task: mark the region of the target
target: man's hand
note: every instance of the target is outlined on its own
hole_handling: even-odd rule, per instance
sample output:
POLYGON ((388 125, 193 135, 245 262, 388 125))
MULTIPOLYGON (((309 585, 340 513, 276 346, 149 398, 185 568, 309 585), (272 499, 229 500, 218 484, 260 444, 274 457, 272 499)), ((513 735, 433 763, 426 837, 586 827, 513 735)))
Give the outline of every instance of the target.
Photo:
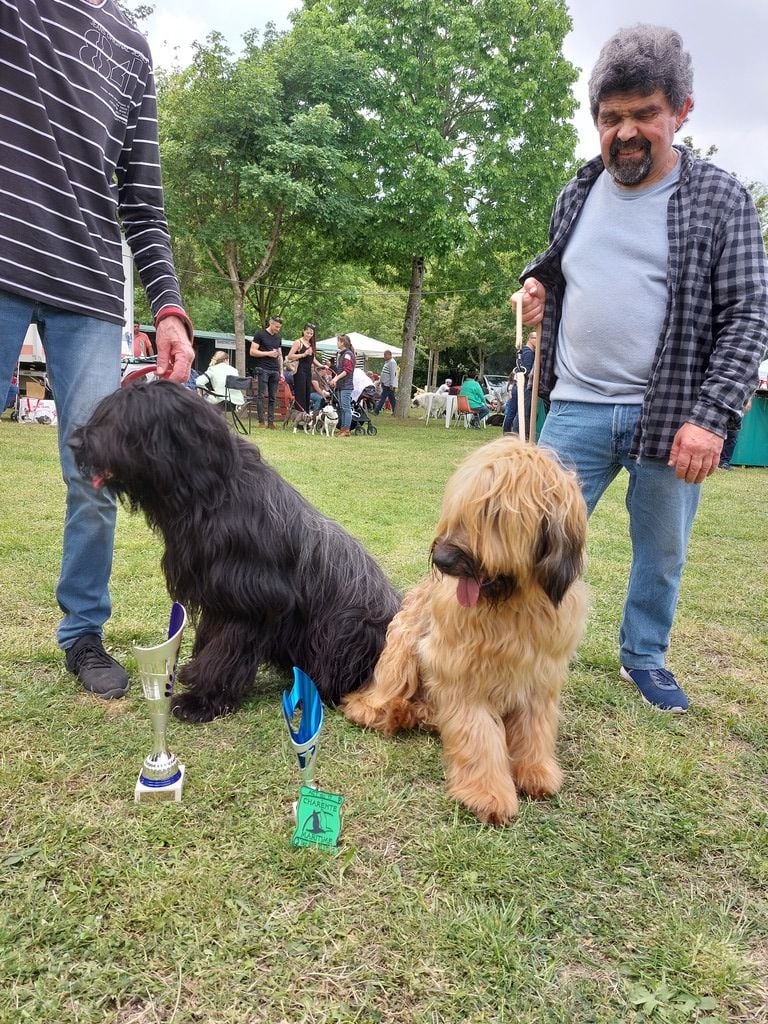
POLYGON ((670 454, 668 465, 675 468, 676 476, 688 483, 700 483, 717 469, 724 440, 716 434, 686 421, 680 428, 676 434, 670 454))
POLYGON ((184 323, 181 319, 175 316, 167 316, 161 320, 156 329, 157 371, 159 377, 184 384, 188 381, 195 354, 184 323))
POLYGON ((523 283, 522 289, 512 295, 509 301, 513 311, 516 311, 518 295, 522 294, 522 308, 523 324, 529 326, 541 323, 544 316, 546 289, 541 283, 534 278, 527 278, 523 283))

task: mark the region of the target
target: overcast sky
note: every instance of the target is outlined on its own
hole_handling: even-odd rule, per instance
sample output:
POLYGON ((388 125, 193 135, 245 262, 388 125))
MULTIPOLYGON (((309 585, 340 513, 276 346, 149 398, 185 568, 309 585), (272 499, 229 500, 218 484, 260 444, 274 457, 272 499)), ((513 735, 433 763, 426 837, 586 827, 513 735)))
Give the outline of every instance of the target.
MULTIPOLYGON (((587 79, 603 43, 619 28, 641 20, 678 29, 693 57, 695 108, 680 135, 691 135, 699 148, 706 149, 713 144, 719 147, 715 162, 746 179, 768 183, 768 57, 765 51, 768 40, 768 0, 645 0, 642 6, 623 0, 571 0, 569 7, 575 28, 565 40, 565 55, 583 71, 574 91, 580 106, 575 122, 579 134, 578 157, 588 158, 598 152, 595 130, 588 112, 587 79)), ((244 32, 272 21, 281 29, 288 28, 288 14, 300 5, 294 0, 223 0, 155 0, 155 13, 146 24, 156 65, 188 64, 193 41, 202 41, 213 29, 221 32, 236 51, 244 32)))

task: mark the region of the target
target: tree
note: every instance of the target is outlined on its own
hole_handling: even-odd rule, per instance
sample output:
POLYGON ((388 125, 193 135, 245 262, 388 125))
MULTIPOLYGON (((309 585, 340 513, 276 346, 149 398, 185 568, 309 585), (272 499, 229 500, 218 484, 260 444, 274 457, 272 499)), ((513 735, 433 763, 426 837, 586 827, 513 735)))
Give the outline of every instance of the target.
POLYGON ((366 118, 365 155, 374 175, 372 228, 366 254, 378 279, 407 287, 409 296, 403 324, 399 414, 405 416, 412 382, 424 276, 467 254, 489 254, 511 248, 510 238, 521 252, 529 252, 546 227, 553 199, 567 176, 565 170, 574 155, 575 132, 568 122, 574 108, 571 87, 577 72, 561 55, 562 40, 572 25, 563 0, 361 0, 306 0, 306 17, 329 17, 350 34, 354 49, 366 56, 369 78, 366 118))
MULTIPOLYGON (((198 248, 211 268, 229 285, 232 296, 237 368, 244 371, 246 295, 274 269, 285 280, 294 266, 311 264, 311 249, 299 241, 319 237, 330 238, 358 216, 356 195, 344 187, 350 125, 332 111, 349 112, 348 94, 356 94, 355 66, 310 30, 281 35, 269 31, 262 42, 254 32, 247 35, 244 57, 235 59, 220 35, 213 33, 204 44, 197 46, 193 65, 160 78, 159 86, 159 120, 168 213, 176 238, 198 248)), ((269 286, 255 291, 254 304, 262 323, 266 321, 274 294, 269 286)))
POLYGON ((121 0, 116 0, 116 5, 126 18, 135 26, 140 27, 141 23, 150 17, 154 12, 154 5, 144 4, 139 4, 133 7, 126 2, 121 2, 121 0))
MULTIPOLYGON (((750 181, 740 178, 750 193, 755 204, 760 222, 761 230, 766 249, 768 249, 768 185, 758 181, 750 181)), ((691 136, 687 136, 682 139, 684 145, 692 151, 695 156, 708 160, 717 154, 718 150, 717 145, 711 145, 704 154, 695 144, 691 136)))
POLYGON ((755 203, 760 223, 763 240, 768 251, 768 186, 761 182, 754 181, 747 184, 749 190, 755 203))

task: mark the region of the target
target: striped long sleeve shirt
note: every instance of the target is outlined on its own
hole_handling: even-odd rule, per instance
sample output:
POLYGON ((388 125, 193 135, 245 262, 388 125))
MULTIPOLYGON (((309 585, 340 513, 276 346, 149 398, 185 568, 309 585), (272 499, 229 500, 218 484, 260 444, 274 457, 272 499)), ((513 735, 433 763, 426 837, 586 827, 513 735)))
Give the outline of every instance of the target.
MULTIPOLYGON (((748 191, 736 178, 707 161, 695 158, 685 147, 677 147, 681 157, 680 181, 667 207, 668 256, 666 309, 649 382, 644 395, 640 420, 629 455, 666 460, 678 429, 687 421, 724 437, 728 429, 739 425, 745 403, 757 384, 757 366, 768 345, 768 265, 757 213, 748 191)), ((599 157, 584 165, 559 196, 552 216, 549 248, 528 265, 519 280, 534 276, 546 287, 545 317, 541 329, 541 394, 546 399, 555 383, 555 350, 566 284, 560 259, 588 194, 604 167, 599 157)), ((621 324, 621 311, 617 311, 617 323, 621 324)))
POLYGON ((0 0, 0 289, 78 313, 120 324, 124 322, 121 223, 155 317, 165 308, 182 306, 165 216, 159 159, 155 87, 150 53, 144 36, 126 20, 110 0, 94 5, 84 0, 0 0))

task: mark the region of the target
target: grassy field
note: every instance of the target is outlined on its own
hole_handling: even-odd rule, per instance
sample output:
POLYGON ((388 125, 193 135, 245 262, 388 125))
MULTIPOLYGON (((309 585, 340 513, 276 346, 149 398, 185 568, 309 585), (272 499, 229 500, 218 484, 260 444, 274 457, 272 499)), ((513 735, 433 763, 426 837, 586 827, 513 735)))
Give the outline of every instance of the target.
MULTIPOLYGON (((589 582, 594 596, 590 622, 564 696, 559 750, 567 781, 556 801, 523 803, 518 820, 502 830, 483 827, 444 796, 439 742, 419 733, 391 741, 356 730, 334 711, 327 716, 319 763, 320 782, 346 798, 345 827, 339 852, 291 848, 290 808, 300 780, 278 707, 284 679, 265 671, 254 702, 233 717, 196 727, 173 723, 169 739, 188 767, 181 805, 133 805, 133 786, 151 734, 138 684, 122 702, 106 703, 80 694, 53 641, 63 495, 53 428, 0 423, 3 474, 0 561, 3 615, 0 651, 0 822, 0 1022, 146 1024, 375 1024, 537 1024, 541 1022, 768 1022, 768 641, 766 637, 766 470, 723 471, 707 482, 676 622, 669 662, 692 698, 692 712, 679 719, 653 713, 617 678, 616 637, 629 557, 622 487, 616 482, 591 521, 589 582)), ((445 480, 463 454, 497 434, 379 418, 379 436, 330 441, 281 431, 257 438, 266 457, 314 503, 360 538, 403 590, 421 578, 445 480)), ((167 627, 169 603, 158 568, 160 547, 141 519, 120 511, 113 581, 114 615, 107 628, 107 644, 136 674, 130 644, 159 644, 167 627)))

